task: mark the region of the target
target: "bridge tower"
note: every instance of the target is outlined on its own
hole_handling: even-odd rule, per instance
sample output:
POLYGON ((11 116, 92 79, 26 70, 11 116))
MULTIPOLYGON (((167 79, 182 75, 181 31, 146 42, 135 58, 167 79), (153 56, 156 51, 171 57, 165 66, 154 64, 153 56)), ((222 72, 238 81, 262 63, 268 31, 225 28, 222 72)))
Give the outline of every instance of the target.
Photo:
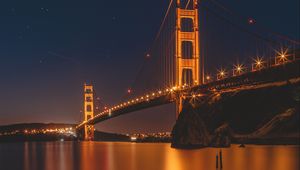
MULTIPOLYGON (((84 86, 84 121, 90 120, 89 119, 94 117, 94 105, 93 86, 85 83, 84 86)), ((92 125, 86 125, 88 124, 84 125, 84 140, 93 140, 94 138, 94 126, 92 125)))
MULTIPOLYGON (((177 0, 176 19, 176 50, 175 54, 176 60, 176 86, 182 86, 186 84, 192 86, 202 84, 203 80, 204 79, 199 77, 200 72, 199 67, 200 63, 199 34, 198 8, 198 4, 197 0, 192 0, 192 4, 185 6, 187 7, 182 7, 181 0, 177 0), (188 31, 182 29, 184 22, 191 22, 187 25, 194 28, 188 28, 187 27, 188 31), (191 79, 187 82, 186 80, 189 72, 191 74, 191 79), (187 43, 191 46, 188 48, 184 47, 187 43), (185 56, 188 52, 189 56, 185 56)), ((181 111, 183 106, 183 98, 184 97, 180 96, 176 104, 176 117, 177 119, 181 111)), ((204 73, 201 71, 201 75, 204 73)))

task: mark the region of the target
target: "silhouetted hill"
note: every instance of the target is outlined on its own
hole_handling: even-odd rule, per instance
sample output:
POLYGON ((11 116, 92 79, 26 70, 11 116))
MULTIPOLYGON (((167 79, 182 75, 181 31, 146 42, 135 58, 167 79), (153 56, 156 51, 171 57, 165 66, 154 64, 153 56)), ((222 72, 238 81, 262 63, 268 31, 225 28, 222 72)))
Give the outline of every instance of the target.
POLYGON ((13 131, 17 130, 34 129, 47 129, 64 128, 68 128, 70 127, 75 128, 76 125, 75 124, 71 124, 55 123, 46 123, 22 123, 18 124, 4 125, 0 126, 0 133, 3 132, 13 131))
POLYGON ((47 141, 68 140, 75 140, 76 138, 75 129, 75 125, 73 124, 65 124, 59 123, 61 124, 51 123, 47 124, 41 123, 26 123, 22 124, 16 124, 10 125, 0 126, 0 142, 14 142, 35 141, 47 141))

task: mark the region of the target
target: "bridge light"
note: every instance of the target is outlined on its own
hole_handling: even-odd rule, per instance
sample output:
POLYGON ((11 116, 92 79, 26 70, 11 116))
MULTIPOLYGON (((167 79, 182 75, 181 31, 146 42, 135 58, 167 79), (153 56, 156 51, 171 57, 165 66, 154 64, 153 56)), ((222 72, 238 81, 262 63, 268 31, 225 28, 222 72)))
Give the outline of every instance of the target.
POLYGON ((194 94, 193 93, 192 98, 196 98, 196 95, 194 94))
POLYGON ((287 56, 285 54, 281 54, 279 57, 280 59, 279 60, 283 62, 287 61, 287 56))
POLYGON ((167 88, 166 91, 167 92, 170 90, 167 88))
POLYGON ((211 76, 210 75, 206 75, 205 78, 206 81, 204 82, 207 83, 211 81, 211 76))
POLYGON ((163 92, 161 91, 157 92, 160 94, 163 92))
POLYGON ((145 98, 143 97, 139 98, 142 100, 145 98))
POLYGON ((252 71, 260 70, 264 67, 264 63, 265 63, 262 58, 257 57, 256 59, 253 59, 254 63, 252 65, 252 71))
POLYGON ((227 75, 227 73, 225 69, 221 68, 222 69, 218 70, 217 76, 217 80, 219 80, 225 78, 227 75))
POLYGON ((233 75, 234 76, 239 75, 243 73, 245 68, 244 68, 243 64, 236 64, 235 66, 234 64, 233 75))
POLYGON ((155 93, 152 93, 152 96, 155 96, 155 93))
POLYGON ((285 49, 281 48, 280 52, 276 51, 277 55, 277 56, 275 60, 275 64, 281 64, 289 61, 288 58, 289 54, 288 56, 288 48, 284 50, 285 49))
POLYGON ((146 95, 146 98, 149 98, 149 95, 146 95))
POLYGON ((139 101, 138 97, 136 100, 137 101, 139 101))

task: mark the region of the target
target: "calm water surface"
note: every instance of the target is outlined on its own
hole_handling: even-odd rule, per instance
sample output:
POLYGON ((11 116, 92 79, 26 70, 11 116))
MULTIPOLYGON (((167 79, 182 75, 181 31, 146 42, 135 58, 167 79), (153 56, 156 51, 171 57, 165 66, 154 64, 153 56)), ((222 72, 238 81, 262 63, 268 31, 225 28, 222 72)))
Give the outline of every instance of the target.
MULTIPOLYGON (((79 170, 215 170, 216 154, 220 149, 215 148, 208 148, 196 150, 179 150, 170 148, 170 144, 142 143, 143 144, 133 143, 92 142, 48 142, 44 143, 26 143, 0 144, 0 170, 79 170)), ((236 144, 230 148, 222 149, 223 157, 223 170, 297 170, 300 168, 299 163, 299 146, 261 146, 249 145, 245 148, 239 148, 236 144)))

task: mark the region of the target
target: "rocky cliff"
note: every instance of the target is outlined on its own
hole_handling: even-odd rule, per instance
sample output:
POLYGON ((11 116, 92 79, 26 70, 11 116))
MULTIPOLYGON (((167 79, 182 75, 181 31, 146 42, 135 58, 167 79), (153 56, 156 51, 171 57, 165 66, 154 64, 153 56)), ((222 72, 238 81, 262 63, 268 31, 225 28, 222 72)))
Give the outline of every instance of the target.
POLYGON ((217 147, 224 147, 228 146, 232 143, 245 143, 268 144, 299 144, 299 112, 300 90, 300 78, 289 81, 268 83, 260 85, 240 87, 223 91, 214 92, 206 96, 193 99, 186 99, 184 102, 184 107, 172 131, 172 147, 182 148, 217 147))

